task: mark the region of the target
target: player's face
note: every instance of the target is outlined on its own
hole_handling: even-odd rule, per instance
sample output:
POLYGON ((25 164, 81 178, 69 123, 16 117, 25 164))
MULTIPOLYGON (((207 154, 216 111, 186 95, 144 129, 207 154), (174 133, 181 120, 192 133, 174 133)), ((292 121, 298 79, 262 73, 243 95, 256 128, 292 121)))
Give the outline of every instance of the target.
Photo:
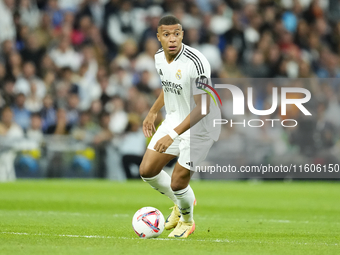
POLYGON ((184 33, 180 24, 175 24, 177 25, 163 25, 158 28, 157 38, 160 41, 165 53, 169 54, 170 55, 177 55, 177 54, 181 48, 181 43, 183 39, 183 35, 184 33))

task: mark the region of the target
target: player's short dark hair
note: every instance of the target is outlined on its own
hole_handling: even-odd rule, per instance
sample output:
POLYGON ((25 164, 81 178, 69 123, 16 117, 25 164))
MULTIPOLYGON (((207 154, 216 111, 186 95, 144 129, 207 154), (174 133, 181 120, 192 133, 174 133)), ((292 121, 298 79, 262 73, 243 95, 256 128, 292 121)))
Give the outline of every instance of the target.
POLYGON ((181 21, 180 23, 179 19, 172 15, 168 15, 163 17, 159 20, 158 27, 159 27, 163 25, 173 25, 180 24, 181 26, 181 21))

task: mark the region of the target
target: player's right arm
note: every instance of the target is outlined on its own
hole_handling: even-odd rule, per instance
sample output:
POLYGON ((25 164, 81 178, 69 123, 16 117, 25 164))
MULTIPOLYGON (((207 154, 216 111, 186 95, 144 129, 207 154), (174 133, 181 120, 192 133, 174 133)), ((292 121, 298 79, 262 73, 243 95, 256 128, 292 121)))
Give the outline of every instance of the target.
POLYGON ((148 114, 144 120, 143 123, 143 132, 146 138, 147 137, 151 137, 156 130, 155 126, 154 124, 157 117, 157 115, 160 110, 164 105, 164 94, 163 90, 162 90, 159 96, 151 108, 148 114))

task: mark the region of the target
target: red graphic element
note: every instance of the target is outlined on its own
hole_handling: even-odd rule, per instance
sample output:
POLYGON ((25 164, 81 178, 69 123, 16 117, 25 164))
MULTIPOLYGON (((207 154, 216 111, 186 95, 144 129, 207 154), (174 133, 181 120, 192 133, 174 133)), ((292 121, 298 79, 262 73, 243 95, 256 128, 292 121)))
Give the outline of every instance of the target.
POLYGON ((218 98, 221 105, 222 107, 222 102, 220 97, 216 90, 211 86, 207 84, 200 82, 198 83, 201 84, 202 84, 210 89, 215 93, 218 98))

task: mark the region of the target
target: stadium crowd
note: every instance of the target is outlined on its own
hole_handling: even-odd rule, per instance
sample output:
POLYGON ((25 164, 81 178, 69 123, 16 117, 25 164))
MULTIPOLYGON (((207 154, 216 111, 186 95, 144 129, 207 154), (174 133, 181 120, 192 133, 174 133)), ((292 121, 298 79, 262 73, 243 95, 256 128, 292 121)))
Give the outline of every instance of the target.
MULTIPOLYGON (((212 67, 212 77, 225 78, 340 78, 340 1, 336 0, 209 0, 187 0, 183 1, 151 0, 0 0, 0 108, 2 112, 0 123, 0 136, 27 137, 40 140, 45 135, 70 135, 91 145, 118 144, 121 155, 142 157, 145 147, 145 139, 140 129, 142 121, 161 89, 159 77, 154 67, 154 53, 161 47, 156 37, 158 21, 163 14, 172 13, 181 20, 184 31, 184 43, 198 49, 206 56, 212 67)), ((331 88, 339 94, 336 87, 331 88)))

